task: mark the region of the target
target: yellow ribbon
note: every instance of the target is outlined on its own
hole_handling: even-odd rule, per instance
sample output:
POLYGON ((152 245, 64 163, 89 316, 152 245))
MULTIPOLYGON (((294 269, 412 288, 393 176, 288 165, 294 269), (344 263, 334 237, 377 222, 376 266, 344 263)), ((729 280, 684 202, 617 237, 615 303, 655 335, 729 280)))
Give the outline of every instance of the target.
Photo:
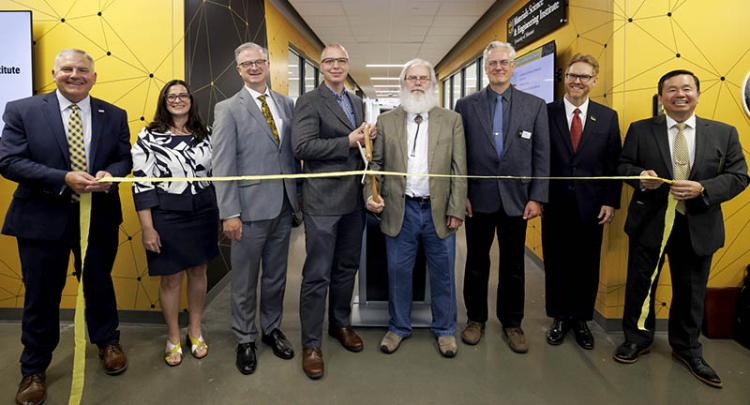
POLYGON ((71 385, 71 390, 68 403, 70 405, 76 405, 80 404, 82 397, 85 379, 85 363, 86 341, 85 302, 83 286, 84 281, 83 274, 88 242, 90 225, 91 203, 91 193, 84 193, 80 195, 80 256, 81 264, 74 317, 74 352, 73 369, 71 385))

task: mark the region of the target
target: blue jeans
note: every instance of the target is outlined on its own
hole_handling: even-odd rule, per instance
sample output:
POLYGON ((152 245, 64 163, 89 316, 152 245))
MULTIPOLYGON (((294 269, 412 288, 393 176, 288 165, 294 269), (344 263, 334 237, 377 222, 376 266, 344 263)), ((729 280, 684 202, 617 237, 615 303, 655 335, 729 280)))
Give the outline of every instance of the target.
POLYGON ((419 242, 423 245, 427 261, 431 299, 432 320, 431 331, 437 336, 453 336, 456 331, 457 308, 455 282, 455 234, 451 234, 444 239, 438 237, 433 223, 430 203, 406 199, 404 220, 400 233, 395 237, 386 236, 386 245, 388 262, 389 302, 389 331, 403 337, 411 335, 412 284, 413 274, 419 242))

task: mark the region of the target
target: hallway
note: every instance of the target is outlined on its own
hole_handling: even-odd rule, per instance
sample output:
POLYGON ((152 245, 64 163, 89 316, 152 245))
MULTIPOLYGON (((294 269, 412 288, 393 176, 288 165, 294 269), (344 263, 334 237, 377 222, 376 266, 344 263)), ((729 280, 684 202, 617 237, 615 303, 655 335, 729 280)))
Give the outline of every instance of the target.
MULTIPOLYGON (((513 354, 500 337, 500 327, 496 319, 490 320, 482 343, 473 347, 460 343, 457 358, 442 359, 428 330, 420 329, 393 355, 384 355, 377 347, 384 332, 381 328, 358 329, 365 342, 365 351, 351 354, 326 335, 322 344, 327 373, 321 381, 311 381, 301 371, 298 302, 304 243, 302 228, 293 230, 283 329, 295 347, 295 358, 287 361, 275 357, 266 345, 259 345, 259 369, 251 376, 241 375, 234 366, 236 344, 230 328, 228 283, 208 307, 203 330, 211 349, 209 357, 199 362, 187 354, 181 367, 168 368, 161 359, 167 329, 160 325, 122 324, 122 343, 130 361, 129 370, 119 377, 106 376, 101 369, 94 346, 88 346, 84 403, 89 404, 403 404, 598 404, 700 404, 745 405, 750 402, 750 352, 732 340, 703 340, 705 357, 724 380, 724 390, 712 389, 694 379, 684 366, 672 359, 665 333, 658 333, 654 350, 630 367, 616 363, 610 356, 622 337, 620 333, 606 333, 596 324, 591 324, 596 340, 595 350, 588 352, 579 349, 571 335, 560 347, 546 345, 544 334, 550 322, 544 312, 544 273, 534 260, 527 257, 527 282, 525 330, 530 343, 530 352, 525 355, 513 354)), ((66 404, 71 380, 73 325, 64 323, 60 342, 48 372, 49 404, 66 404)), ((20 325, 15 322, 0 323, 0 388, 9 400, 17 387, 20 325)), ((463 326, 465 315, 461 291, 465 244, 462 230, 459 235, 457 250, 457 280, 459 303, 459 327, 463 326)), ((494 290, 497 284, 497 270, 492 273, 490 314, 494 313, 494 290)), ((497 262, 496 245, 493 249, 493 267, 497 262)))

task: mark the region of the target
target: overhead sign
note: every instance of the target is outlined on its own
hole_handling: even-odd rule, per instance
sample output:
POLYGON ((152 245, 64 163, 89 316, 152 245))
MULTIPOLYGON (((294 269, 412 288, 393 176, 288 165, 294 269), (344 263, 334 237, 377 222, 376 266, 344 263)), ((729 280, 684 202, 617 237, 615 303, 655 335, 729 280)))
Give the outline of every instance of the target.
POLYGON ((532 42, 554 31, 564 25, 567 21, 567 0, 531 0, 517 12, 510 17, 507 22, 507 40, 515 49, 519 49, 532 42))
MULTIPOLYGON (((7 102, 18 99, 31 96, 33 92, 32 51, 32 32, 31 23, 32 19, 30 11, 0 11, 0 38, 3 38, 3 49, 0 55, 0 101, 0 116, 1 118, 7 102)), ((2 119, 0 119, 0 130, 4 125, 2 119)))

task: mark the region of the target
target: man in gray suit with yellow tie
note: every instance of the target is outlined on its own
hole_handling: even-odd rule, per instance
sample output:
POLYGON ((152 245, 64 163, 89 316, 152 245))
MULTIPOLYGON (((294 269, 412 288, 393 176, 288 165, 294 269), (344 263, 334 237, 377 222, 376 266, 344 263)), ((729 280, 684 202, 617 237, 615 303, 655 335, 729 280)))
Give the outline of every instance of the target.
MULTIPOLYGON (((457 352, 456 338, 455 233, 464 220, 466 199, 466 180, 462 178, 444 178, 417 176, 388 176, 383 179, 382 198, 373 198, 370 188, 365 188, 368 210, 382 214, 380 228, 385 235, 388 263, 389 309, 390 318, 388 330, 380 344, 380 350, 388 354, 395 352, 403 340, 411 335, 412 279, 419 244, 424 247, 428 266, 432 313, 431 329, 437 340, 439 353, 445 357, 454 357, 457 352)), ((405 64, 401 74, 401 106, 379 117, 377 125, 380 134, 373 146, 373 168, 412 174, 425 174, 466 175, 465 140, 460 116, 454 112, 437 106, 437 79, 431 63, 421 59, 413 59, 405 64)))
MULTIPOLYGON (((232 277, 232 328, 238 341, 236 364, 241 373, 250 374, 255 371, 257 363, 255 343, 258 331, 255 326, 258 276, 262 261, 260 316, 262 341, 271 347, 276 356, 290 360, 294 355, 291 345, 280 329, 286 280, 288 252, 293 214, 299 210, 295 180, 281 180, 247 180, 215 183, 217 198, 225 236, 232 241, 231 255, 232 277)), ((241 45, 235 50, 237 69, 244 83, 243 88, 232 97, 216 104, 213 138, 213 175, 218 176, 294 174, 297 166, 291 149, 291 123, 293 111, 293 100, 270 90, 266 84, 269 74, 268 51, 257 44, 249 42, 241 45)))
MULTIPOLYGON (((461 339, 470 346, 478 343, 488 317, 487 298, 490 258, 489 254, 496 232, 498 236, 500 261, 497 299, 497 314, 511 350, 517 353, 527 353, 528 347, 521 325, 524 312, 524 258, 527 221, 541 215, 541 204, 547 202, 548 181, 536 179, 503 180, 469 179, 468 187, 467 221, 466 225, 467 257, 464 281, 464 300, 467 308, 468 322, 461 339)), ((489 84, 484 90, 458 100, 455 110, 462 115, 466 138, 468 175, 495 175, 535 177, 549 176, 550 158, 549 135, 546 103, 541 99, 514 88, 510 83, 515 66, 515 49, 509 44, 493 40, 485 49, 483 56, 485 70, 489 84)))
MULTIPOLYGON (((363 349, 363 342, 350 325, 351 302, 355 277, 359 265, 364 216, 361 183, 357 176, 304 179, 303 189, 306 253, 300 299, 300 314, 302 330, 303 369, 307 376, 313 379, 321 378, 325 372, 321 349, 322 330, 326 305, 325 300, 327 292, 329 297, 329 334, 338 340, 347 350, 358 352, 363 349)), ((296 102, 292 135, 295 156, 303 161, 304 173, 313 173, 360 170, 365 166, 356 145, 364 140, 363 101, 345 88, 349 67, 348 52, 339 44, 326 46, 321 55, 321 71, 325 81, 318 88, 301 96, 296 102)))

